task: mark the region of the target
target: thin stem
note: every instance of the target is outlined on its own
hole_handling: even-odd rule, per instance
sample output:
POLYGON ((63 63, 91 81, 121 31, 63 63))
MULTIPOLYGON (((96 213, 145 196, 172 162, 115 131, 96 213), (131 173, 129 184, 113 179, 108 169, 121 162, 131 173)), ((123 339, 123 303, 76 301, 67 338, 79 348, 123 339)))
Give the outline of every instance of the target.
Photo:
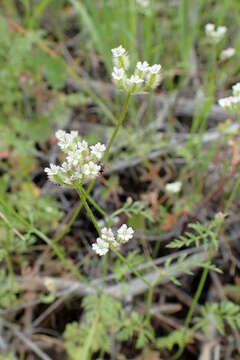
POLYGON ((136 270, 134 268, 128 261, 128 260, 121 255, 117 250, 112 247, 111 250, 112 248, 112 250, 119 259, 130 269, 132 273, 133 273, 145 283, 148 287, 148 288, 152 287, 152 284, 149 282, 136 270))
MULTIPOLYGON (((70 230, 72 225, 75 221, 79 214, 82 208, 83 204, 80 202, 78 206, 70 220, 66 225, 64 228, 54 240, 54 243, 56 243, 60 241, 70 230)), ((91 191, 95 182, 95 180, 92 180, 86 192, 86 194, 89 194, 91 191)))
MULTIPOLYGON (((68 270, 74 275, 81 281, 87 285, 87 281, 84 276, 80 274, 78 270, 66 259, 62 250, 50 239, 43 233, 37 229, 33 227, 33 225, 29 223, 23 218, 13 209, 8 206, 2 198, 0 198, 0 203, 7 212, 11 214, 24 226, 26 230, 33 234, 34 234, 44 241, 44 242, 48 244, 55 254, 68 270)), ((7 223, 11 226, 9 222, 7 223)))
POLYGON ((112 135, 106 148, 106 149, 103 160, 105 163, 108 158, 110 150, 115 139, 122 124, 126 116, 129 103, 131 95, 129 92, 128 94, 124 104, 123 109, 121 113, 117 122, 117 124, 112 135))
POLYGON ((150 285, 147 297, 147 311, 146 320, 150 325, 151 315, 151 309, 152 303, 153 291, 153 287, 150 283, 151 287, 150 285))
POLYGON ((101 236, 101 230, 94 215, 87 202, 86 199, 85 195, 83 191, 82 186, 77 186, 76 189, 80 198, 81 201, 86 210, 89 217, 98 233, 99 236, 101 236))
MULTIPOLYGON (((184 327, 182 337, 182 343, 177 352, 171 359, 171 360, 175 360, 179 359, 183 352, 185 348, 185 340, 186 334, 189 328, 190 323, 195 310, 196 305, 197 305, 200 298, 205 285, 209 270, 208 266, 203 271, 201 277, 197 290, 194 296, 194 298, 192 302, 188 312, 184 323, 184 327)), ((213 246, 209 249, 208 258, 208 262, 210 263, 212 255, 213 247, 213 246)))
POLYGON ((11 233, 11 231, 10 227, 6 225, 6 240, 5 245, 6 257, 6 263, 8 268, 8 272, 11 284, 13 284, 14 276, 13 266, 12 264, 10 252, 11 233))
MULTIPOLYGON (((96 219, 87 202, 83 191, 81 186, 78 186, 76 189, 78 193, 82 203, 86 210, 89 216, 99 235, 100 237, 101 235, 101 230, 97 223, 96 219)), ((111 248, 118 258, 125 264, 126 264, 129 269, 149 287, 153 286, 136 270, 132 266, 117 250, 112 247, 111 248)))
POLYGON ((107 213, 100 207, 92 197, 92 196, 87 193, 82 186, 82 192, 84 193, 85 197, 93 206, 104 218, 107 217, 107 213))
MULTIPOLYGON (((195 308, 200 298, 206 282, 209 270, 208 266, 203 270, 199 284, 192 303, 189 309, 187 316, 185 320, 183 334, 183 341, 177 352, 171 359, 171 360, 175 360, 179 359, 183 352, 185 348, 185 341, 184 343, 185 336, 187 332, 193 315, 195 310, 195 308)), ((227 202, 224 211, 225 213, 230 206, 231 206, 232 200, 238 189, 240 185, 240 181, 238 180, 235 185, 231 194, 227 202)), ((209 250, 208 257, 208 262, 210 263, 212 256, 212 254, 214 249, 214 245, 212 244, 209 250)), ((216 232, 218 234, 219 234, 221 229, 222 224, 221 221, 217 227, 216 232)))

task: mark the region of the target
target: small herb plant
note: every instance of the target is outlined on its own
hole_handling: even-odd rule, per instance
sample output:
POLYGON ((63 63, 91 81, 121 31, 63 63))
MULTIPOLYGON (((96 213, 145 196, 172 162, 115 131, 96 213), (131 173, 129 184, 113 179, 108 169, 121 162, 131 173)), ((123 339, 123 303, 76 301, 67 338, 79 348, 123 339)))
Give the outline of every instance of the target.
MULTIPOLYGON (((27 324, 31 306, 50 306, 35 322, 32 329, 37 332, 49 311, 73 294, 81 298, 81 307, 77 299, 78 319, 60 325, 67 357, 73 360, 107 359, 111 356, 126 360, 124 349, 134 349, 134 354, 152 349, 172 360, 182 359, 187 346, 194 343, 196 333, 208 339, 210 322, 220 336, 240 330, 240 306, 228 300, 199 304, 209 273, 214 276, 222 276, 221 264, 212 260, 222 250, 219 245, 221 232, 227 213, 239 188, 240 182, 235 183, 229 197, 221 182, 215 195, 223 193, 221 206, 204 221, 195 214, 191 218, 190 213, 202 197, 205 177, 200 183, 198 177, 202 170, 205 176, 222 145, 226 148, 229 138, 232 157, 230 166, 224 158, 221 164, 222 175, 230 167, 229 178, 234 179, 237 173, 238 157, 237 133, 227 133, 228 123, 206 136, 220 136, 210 150, 204 151, 204 136, 207 129, 207 119, 216 91, 220 108, 236 116, 240 109, 240 83, 232 84, 232 95, 226 98, 219 96, 218 82, 230 59, 237 55, 238 50, 227 44, 228 28, 209 23, 203 29, 203 44, 211 54, 205 60, 207 69, 202 78, 208 96, 199 113, 193 114, 193 119, 186 142, 171 141, 174 124, 170 124, 162 133, 161 114, 154 126, 140 122, 136 114, 146 111, 147 94, 158 90, 162 82, 172 91, 177 81, 181 90, 186 77, 188 82, 188 57, 198 32, 198 19, 195 27, 186 20, 187 5, 185 1, 179 1, 178 20, 172 8, 163 13, 162 20, 168 29, 170 18, 174 29, 179 21, 180 30, 170 39, 172 31, 167 31, 163 40, 172 52, 172 57, 166 56, 163 67, 157 63, 163 54, 162 45, 154 46, 154 37, 160 30, 155 26, 157 13, 161 13, 163 5, 154 0, 110 1, 97 4, 97 12, 92 1, 69 1, 84 26, 83 36, 90 34, 89 50, 95 47, 103 59, 107 76, 111 76, 112 83, 109 87, 115 98, 105 105, 105 98, 85 83, 71 64, 70 45, 57 50, 49 38, 50 47, 46 46, 44 31, 35 30, 43 12, 52 1, 37 1, 36 9, 28 0, 21 0, 20 10, 25 14, 25 28, 0 16, 0 84, 3 90, 0 95, 0 139, 2 147, 0 169, 0 260, 6 268, 0 270, 0 324, 24 340, 26 345, 42 359, 50 358, 37 347, 28 324, 22 338, 17 326, 10 324, 12 312, 17 311, 27 324), (162 313, 156 308, 166 296, 164 286, 171 281, 173 288, 184 286, 184 281, 193 275, 195 270, 200 274, 190 305, 183 309, 184 318, 182 322, 166 321, 166 328, 159 326, 157 315, 162 313), (125 194, 117 174, 111 174, 107 182, 109 168, 117 157, 120 162, 127 159, 130 154, 130 164, 136 164, 139 159, 144 162, 143 173, 139 174, 141 187, 151 182, 150 191, 137 199, 125 194), (71 110, 83 105, 90 108, 93 104, 96 120, 101 113, 104 122, 109 120, 111 124, 103 137, 96 132, 83 138, 68 120, 71 110), (172 163, 172 154, 185 164, 178 179, 167 176, 171 165, 158 169, 154 159, 166 148, 162 162, 172 163), (88 250, 82 249, 72 235, 76 219, 81 223, 80 229, 87 227, 89 231, 84 241, 88 250), (115 22, 121 12, 122 25, 117 37, 133 51, 131 57, 122 45, 110 50, 115 40, 115 22), (43 168, 50 162, 44 174, 51 182, 40 179, 44 184, 42 189, 32 177, 33 169, 43 168), (136 13, 139 18, 144 38, 142 49, 136 49, 136 13), (79 203, 64 218, 64 205, 77 194, 79 203), (23 280, 27 275, 37 288, 36 292, 30 290, 23 280), (103 12, 115 6, 119 9, 111 19, 103 12), (170 229, 166 244, 162 244, 159 236, 170 229), (78 85, 83 92, 68 94, 64 86, 79 90, 78 85), (184 219, 182 227, 176 234, 170 231, 184 219), (116 99, 118 95, 124 106, 119 114, 116 99), (190 180, 196 183, 197 192, 191 193, 190 180), (22 294, 31 300, 24 305, 21 301, 22 294), (106 210, 104 206, 112 196, 114 200, 106 210), (33 265, 30 250, 36 255, 37 261, 33 265), (45 276, 47 266, 54 276, 45 276), (70 274, 72 279, 62 275, 61 270, 70 274), (58 206, 58 196, 62 197, 62 207, 58 206), (139 61, 140 54, 150 62, 139 61), (156 257, 161 251, 164 255, 162 260, 156 257), (98 277, 92 280, 92 268, 98 277), (93 18, 98 26, 99 33, 95 30, 93 18), (68 245, 69 239, 74 243, 73 249, 68 245), (175 70, 170 70, 165 67, 169 63, 175 70), (106 20, 101 24, 99 13, 106 20), (138 112, 139 99, 143 100, 138 112), (125 124, 127 116, 132 122, 125 124), (52 128, 59 129, 52 135, 52 128), (163 182, 161 170, 166 176, 163 182), (68 260, 71 251, 74 257, 68 260), (96 188, 99 196, 94 197, 96 188)), ((4 344, 1 330, 0 343, 0 359, 16 359, 15 355, 4 344)), ((67 3, 53 0, 51 5, 57 10, 64 3, 64 13, 69 14, 67 3)), ((15 8, 13 1, 3 1, 11 10, 15 8)), ((148 121, 156 110, 153 106, 149 111, 148 121)), ((170 103, 167 98, 166 113, 170 113, 170 103)), ((155 103, 154 95, 150 94, 149 103, 155 103)), ((62 38, 62 31, 58 29, 55 36, 62 38)), ((198 207, 203 210, 209 197, 198 207)), ((35 173, 36 178, 44 172, 35 173)))

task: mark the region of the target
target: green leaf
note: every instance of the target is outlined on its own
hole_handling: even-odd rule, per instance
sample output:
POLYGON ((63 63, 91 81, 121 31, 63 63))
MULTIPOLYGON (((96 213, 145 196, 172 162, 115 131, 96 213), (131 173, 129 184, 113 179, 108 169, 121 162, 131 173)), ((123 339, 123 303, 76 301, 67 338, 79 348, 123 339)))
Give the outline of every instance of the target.
POLYGON ((42 51, 38 49, 35 52, 34 56, 35 60, 35 68, 36 66, 38 70, 42 71, 44 76, 46 77, 48 84, 54 88, 54 89, 59 90, 64 86, 66 79, 67 72, 67 68, 65 63, 61 58, 57 57, 53 58, 46 54, 42 51))

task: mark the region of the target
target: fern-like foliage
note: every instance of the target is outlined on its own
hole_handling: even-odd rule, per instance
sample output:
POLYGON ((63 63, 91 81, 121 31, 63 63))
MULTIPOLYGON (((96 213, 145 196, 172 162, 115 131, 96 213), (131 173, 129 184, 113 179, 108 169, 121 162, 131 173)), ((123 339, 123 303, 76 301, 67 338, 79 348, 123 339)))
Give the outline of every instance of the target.
POLYGON ((209 323, 214 324, 216 328, 221 335, 225 335, 226 324, 233 330, 240 330, 240 306, 230 301, 225 301, 218 303, 213 303, 204 305, 201 309, 201 317, 197 318, 197 322, 195 326, 195 330, 201 329, 207 336, 208 333, 209 323))
POLYGON ((190 224, 189 227, 193 231, 188 232, 184 235, 173 241, 166 246, 169 248, 175 248, 179 249, 185 247, 189 247, 193 245, 197 247, 203 246, 206 251, 208 250, 211 243, 216 250, 218 246, 218 235, 216 229, 221 220, 220 216, 216 216, 216 218, 211 222, 207 224, 202 224, 198 222, 193 224, 190 224))
POLYGON ((137 340, 136 343, 136 347, 138 348, 142 348, 146 346, 149 342, 153 342, 154 340, 154 332, 152 328, 149 323, 150 322, 145 321, 143 316, 138 313, 133 311, 131 314, 130 318, 124 317, 119 325, 117 336, 117 339, 121 341, 125 341, 130 339, 134 337, 135 336, 137 340))
POLYGON ((130 218, 134 215, 140 215, 151 222, 155 221, 153 219, 153 218, 149 212, 149 211, 146 205, 143 203, 139 201, 129 201, 127 200, 123 207, 114 212, 112 216, 114 217, 119 215, 122 213, 123 213, 129 218, 130 218))
POLYGON ((162 276, 169 279, 171 281, 176 285, 182 285, 176 276, 176 269, 178 270, 177 272, 181 272, 181 274, 189 275, 193 275, 193 274, 192 270, 196 268, 207 268, 210 270, 221 273, 222 271, 214 264, 209 261, 203 260, 202 259, 197 257, 197 255, 195 256, 190 255, 190 256, 187 254, 183 254, 178 257, 177 261, 173 263, 172 259, 170 257, 164 264, 164 269, 162 272, 162 276))
POLYGON ((88 342, 88 355, 101 351, 109 353, 111 349, 111 340, 114 336, 118 341, 127 341, 133 337, 136 338, 136 346, 139 348, 144 347, 149 341, 153 341, 153 331, 150 325, 144 321, 143 317, 136 312, 132 312, 130 317, 127 317, 120 301, 116 300, 109 296, 103 294, 99 296, 95 295, 90 295, 84 298, 83 303, 84 315, 80 324, 76 322, 67 325, 64 333, 65 343, 65 347, 69 355, 70 359, 83 359, 83 352, 85 355, 86 345, 88 342))
POLYGON ((156 346, 159 350, 163 350, 166 349, 170 351, 177 345, 179 347, 182 345, 183 341, 183 339, 185 344, 186 344, 191 342, 193 335, 191 331, 187 331, 184 335, 184 338, 183 337, 183 330, 174 330, 176 331, 172 331, 168 336, 161 337, 156 340, 156 346))

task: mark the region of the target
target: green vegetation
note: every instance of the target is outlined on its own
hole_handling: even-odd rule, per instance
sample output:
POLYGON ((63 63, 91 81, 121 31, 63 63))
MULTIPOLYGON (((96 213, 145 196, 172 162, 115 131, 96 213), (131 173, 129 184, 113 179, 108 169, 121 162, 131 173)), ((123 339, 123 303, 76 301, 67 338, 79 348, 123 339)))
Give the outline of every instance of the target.
POLYGON ((48 359, 100 360, 155 359, 198 359, 210 349, 209 342, 220 348, 221 358, 237 358, 239 351, 240 311, 239 278, 239 172, 240 54, 240 1, 182 0, 2 0, 0 4, 0 301, 0 359, 11 360, 48 359))

